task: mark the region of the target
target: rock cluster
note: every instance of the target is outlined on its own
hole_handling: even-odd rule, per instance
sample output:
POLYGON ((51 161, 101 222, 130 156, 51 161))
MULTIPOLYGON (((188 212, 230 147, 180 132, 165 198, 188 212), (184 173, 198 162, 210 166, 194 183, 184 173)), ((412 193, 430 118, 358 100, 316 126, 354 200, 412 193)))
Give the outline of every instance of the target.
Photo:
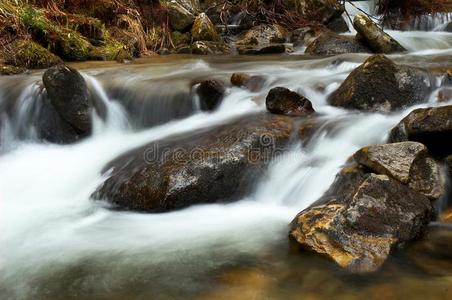
POLYGON ((431 219, 432 207, 430 200, 439 199, 445 192, 445 184, 439 166, 429 155, 425 146, 415 142, 398 143, 365 147, 354 154, 347 164, 337 176, 334 183, 321 199, 297 215, 292 224, 290 235, 303 247, 327 256, 343 267, 353 272, 371 272, 380 269, 394 247, 399 247, 420 236, 431 219))

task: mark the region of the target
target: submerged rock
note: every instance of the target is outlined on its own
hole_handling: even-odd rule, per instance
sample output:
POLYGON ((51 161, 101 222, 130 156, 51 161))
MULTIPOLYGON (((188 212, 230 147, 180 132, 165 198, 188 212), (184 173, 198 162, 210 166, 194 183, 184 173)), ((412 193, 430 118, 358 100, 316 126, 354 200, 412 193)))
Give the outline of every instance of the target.
POLYGON ((292 116, 305 116, 310 114, 314 112, 312 104, 309 100, 295 92, 283 87, 277 87, 270 90, 266 98, 266 107, 268 111, 272 113, 285 115, 292 116))
POLYGON ((367 47, 358 42, 355 38, 339 35, 335 33, 330 31, 326 31, 319 36, 309 44, 305 51, 307 53, 313 55, 334 55, 348 53, 367 53, 371 52, 367 47))
POLYGON ((294 129, 294 119, 289 117, 261 113, 238 118, 227 124, 170 137, 149 144, 129 152, 110 162, 103 170, 109 173, 109 177, 92 196, 96 199, 104 199, 124 209, 128 209, 152 212, 160 212, 183 208, 195 204, 230 201, 240 198, 251 191, 265 170, 271 158, 287 148, 290 136, 294 129))
POLYGON ((93 107, 87 85, 81 74, 73 68, 63 64, 61 64, 48 69, 43 76, 43 82, 51 103, 60 116, 75 129, 78 133, 86 133, 91 131, 92 124, 91 117, 93 107))
POLYGON ((383 55, 374 55, 368 59, 351 73, 336 91, 331 94, 328 99, 331 105, 352 109, 356 109, 366 111, 371 111, 388 112, 405 108, 415 104, 425 102, 431 90, 429 73, 425 70, 413 67, 397 65, 392 61, 383 55))
POLYGON ((326 255, 341 266, 353 272, 372 272, 378 270, 383 264, 389 255, 392 248, 412 240, 421 235, 431 216, 431 204, 427 198, 404 185, 384 175, 368 174, 356 188, 350 191, 350 196, 344 197, 341 201, 334 199, 320 205, 313 206, 301 212, 293 221, 290 235, 303 246, 320 254, 326 255))
POLYGON ((197 16, 195 20, 191 31, 191 35, 194 41, 219 41, 220 37, 216 30, 215 26, 213 24, 210 20, 205 13, 202 13, 198 16, 197 16))
POLYGON ((389 137, 389 142, 412 141, 417 141, 426 145, 430 152, 435 155, 443 156, 452 153, 452 106, 445 106, 439 107, 421 109, 417 109, 413 111, 407 116, 394 128, 392 130, 389 137))
POLYGON ((266 80, 265 77, 261 76, 251 76, 247 74, 243 73, 233 73, 231 77, 231 83, 233 86, 240 87, 244 87, 249 90, 253 92, 256 92, 262 89, 264 85, 266 80))
POLYGON ((358 15, 354 17, 353 25, 360 36, 365 42, 372 51, 376 53, 381 53, 388 54, 407 51, 403 46, 402 46, 395 40, 376 25, 369 17, 362 15, 358 15))
POLYGON ((196 92, 199 98, 200 106, 201 110, 209 111, 213 110, 219 106, 224 96, 226 89, 224 83, 218 80, 207 80, 200 83, 198 87, 196 88, 196 92))

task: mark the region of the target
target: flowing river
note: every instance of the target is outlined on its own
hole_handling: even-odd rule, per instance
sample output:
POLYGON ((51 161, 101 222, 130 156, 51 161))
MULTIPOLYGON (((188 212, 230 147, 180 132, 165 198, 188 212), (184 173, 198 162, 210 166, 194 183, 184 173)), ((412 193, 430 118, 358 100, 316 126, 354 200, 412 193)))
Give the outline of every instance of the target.
MULTIPOLYGON (((317 255, 291 253, 287 237, 288 225, 295 215, 322 195, 348 157, 361 147, 384 142, 390 129, 415 107, 389 115, 352 112, 329 106, 326 99, 354 69, 369 56, 354 54, 320 58, 294 54, 285 56, 233 57, 172 56, 138 60, 131 64, 97 63, 73 64, 83 73, 92 93, 106 108, 106 119, 93 115, 95 126, 92 136, 74 145, 55 145, 37 141, 31 123, 36 116, 33 102, 40 94, 41 70, 31 74, 0 78, 0 109, 12 111, 1 116, 0 141, 0 299, 352 299, 389 299, 393 298, 448 299, 452 297, 452 263, 439 259, 425 258, 417 248, 395 256, 376 274, 363 276, 351 275, 317 255), (112 210, 104 203, 90 199, 90 195, 103 180, 101 170, 108 162, 128 150, 171 135, 192 132, 226 122, 238 116, 265 110, 265 98, 269 89, 278 86, 287 87, 304 95, 311 100, 315 109, 327 122, 317 131, 308 146, 296 144, 289 152, 275 160, 252 194, 235 203, 200 205, 169 213, 149 214, 112 210), (253 93, 240 88, 229 88, 221 106, 213 113, 200 112, 196 98, 190 94, 190 82, 204 78, 228 79, 234 71, 266 76, 266 83, 262 91, 253 93)), ((452 33, 437 31, 389 31, 410 53, 390 56, 395 62, 435 69, 452 66, 452 33)), ((442 77, 438 76, 431 81, 436 90, 420 107, 450 104, 452 100, 439 103, 435 100, 442 77)))

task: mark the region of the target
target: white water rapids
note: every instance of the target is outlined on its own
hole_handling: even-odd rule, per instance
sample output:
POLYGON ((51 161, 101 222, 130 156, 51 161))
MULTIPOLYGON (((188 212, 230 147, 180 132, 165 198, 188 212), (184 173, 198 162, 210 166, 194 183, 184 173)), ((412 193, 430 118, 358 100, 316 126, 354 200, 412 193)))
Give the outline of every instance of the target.
MULTIPOLYGON (((240 254, 264 253, 267 247, 286 239, 288 225, 296 214, 318 198, 331 184, 337 172, 348 157, 361 147, 384 142, 389 130, 413 108, 390 115, 357 113, 334 108, 327 104, 326 98, 367 55, 346 55, 338 58, 247 61, 228 64, 194 59, 131 68, 125 73, 107 68, 100 70, 84 69, 85 76, 92 90, 107 106, 107 119, 103 121, 95 116, 95 133, 80 143, 64 146, 40 143, 32 139, 18 140, 14 138, 15 122, 6 122, 1 129, 1 143, 12 146, 4 148, 0 158, 0 292, 6 299, 41 298, 52 286, 40 287, 40 277, 59 278, 64 276, 64 269, 81 265, 87 273, 74 278, 65 288, 89 291, 109 291, 131 278, 139 281, 154 277, 141 269, 157 271, 164 275, 165 268, 188 268, 186 278, 192 270, 186 266, 194 264, 197 271, 214 267, 232 260, 240 254), (201 205, 174 212, 161 214, 146 214, 110 210, 105 204, 93 201, 88 197, 102 181, 101 170, 112 159, 133 148, 173 134, 187 132, 223 123, 239 115, 265 109, 263 101, 269 89, 276 86, 285 86, 301 93, 311 100, 316 111, 332 124, 318 131, 309 147, 297 145, 288 153, 273 162, 266 177, 262 179, 255 192, 245 199, 229 204, 201 205), (253 93, 237 88, 230 88, 227 96, 220 108, 214 113, 195 112, 190 116, 146 129, 138 130, 132 128, 126 113, 115 99, 110 98, 102 86, 112 77, 134 84, 163 77, 171 89, 171 82, 184 76, 201 75, 229 76, 236 71, 268 76, 267 84, 261 93, 253 93), (137 279, 136 269, 146 274, 137 279)), ((448 33, 391 32, 414 52, 411 56, 415 60, 420 51, 430 51, 425 56, 452 51, 452 35, 448 33)), ((29 107, 36 91, 32 83, 40 78, 38 74, 28 79, 21 95, 17 96, 21 109, 29 107)), ((0 78, 0 105, 7 90, 0 78)), ((424 106, 437 104, 427 98, 424 106)), ((19 77, 7 80, 24 80, 19 77)))

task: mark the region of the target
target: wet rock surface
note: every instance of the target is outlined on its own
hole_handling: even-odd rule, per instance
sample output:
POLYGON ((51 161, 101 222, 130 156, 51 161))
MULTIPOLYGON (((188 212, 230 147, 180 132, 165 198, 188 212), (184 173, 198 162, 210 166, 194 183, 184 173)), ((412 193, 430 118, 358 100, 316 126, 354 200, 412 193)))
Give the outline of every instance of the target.
POLYGON ((160 212, 183 208, 195 204, 221 202, 235 200, 251 191, 273 157, 286 148, 295 126, 294 119, 289 117, 261 113, 242 117, 227 124, 191 133, 170 137, 163 140, 153 142, 123 155, 114 160, 105 167, 104 172, 109 172, 109 177, 92 196, 96 199, 104 199, 118 206, 119 208, 154 212, 160 212))
POLYGON ((429 73, 425 70, 409 66, 397 65, 392 61, 383 55, 376 55, 370 57, 350 74, 337 90, 330 95, 328 100, 331 105, 352 109, 375 112, 388 112, 401 109, 417 103, 427 102, 427 98, 430 93, 430 78, 429 73))
POLYGON ((343 201, 332 200, 324 204, 311 207, 300 213, 293 221, 290 235, 303 246, 320 254, 326 255, 341 266, 353 272, 363 273, 376 271, 381 267, 389 255, 392 248, 412 240, 421 235, 431 216, 431 204, 427 198, 402 184, 384 175, 368 174, 352 194, 343 201))
POLYGON ((281 87, 277 87, 270 90, 266 98, 266 107, 268 111, 275 114, 279 114, 291 116, 305 116, 315 112, 314 111, 312 104, 308 99, 301 95, 286 88, 281 87))
POLYGON ((71 125, 75 130, 81 133, 85 133, 90 131, 92 126, 91 119, 91 114, 93 110, 93 105, 91 101, 87 85, 81 74, 74 68, 61 64, 48 69, 43 76, 43 82, 47 92, 48 98, 55 109, 65 121, 71 125))
POLYGON ((209 111, 216 109, 220 105, 221 101, 224 97, 226 89, 225 84, 218 80, 207 80, 200 83, 198 87, 196 88, 196 92, 199 98, 200 107, 202 110, 209 111))
POLYGON ((442 107, 429 108, 421 109, 417 109, 413 111, 400 122, 390 133, 389 142, 407 141, 407 140, 420 142, 427 146, 431 154, 442 156, 452 153, 452 106, 444 106, 442 107))
POLYGON ((361 149, 352 156, 358 163, 367 167, 380 174, 384 174, 390 176, 403 183, 408 183, 410 178, 410 171, 415 160, 426 155, 427 149, 423 144, 412 142, 406 142, 402 143, 398 143, 381 145, 369 146, 361 149))
POLYGON ((338 174, 334 182, 321 198, 299 214, 292 223, 290 234, 301 246, 328 257, 341 266, 353 272, 373 272, 380 268, 394 249, 422 235, 432 216, 432 207, 430 200, 440 199, 445 193, 445 181, 437 162, 430 157, 425 146, 415 142, 400 143, 370 146, 361 149, 354 154, 338 174))
POLYGON ((353 37, 343 36, 330 31, 326 31, 319 36, 313 41, 309 44, 305 51, 305 53, 313 55, 334 55, 348 53, 370 53, 371 51, 365 46, 359 42, 353 37))
POLYGON ((427 148, 422 144, 414 142, 403 142, 390 144, 370 146, 363 148, 354 154, 353 159, 360 164, 379 174, 384 174, 391 177, 404 184, 406 184, 412 189, 433 200, 438 199, 445 194, 445 181, 439 165, 433 158, 429 157, 427 148))

